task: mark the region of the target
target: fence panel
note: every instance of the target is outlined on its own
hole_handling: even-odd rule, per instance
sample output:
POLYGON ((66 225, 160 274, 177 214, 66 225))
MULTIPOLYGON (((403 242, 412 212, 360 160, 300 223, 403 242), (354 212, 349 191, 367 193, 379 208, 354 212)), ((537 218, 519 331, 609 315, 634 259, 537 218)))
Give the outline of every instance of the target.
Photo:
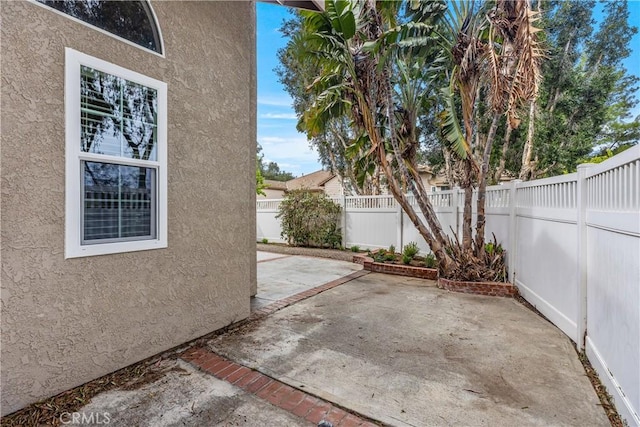
MULTIPOLYGON (((428 198, 445 233, 451 236, 455 231, 457 227, 454 212, 454 191, 449 190, 429 193, 428 198)), ((422 255, 432 252, 429 246, 405 213, 402 213, 402 229, 397 250, 401 251, 403 246, 411 242, 417 243, 422 255)), ((414 196, 409 194, 407 198, 416 211, 423 224, 428 228, 428 224, 414 196)))
POLYGON ((522 295, 526 299, 573 340, 578 343, 578 289, 577 258, 578 254, 576 200, 577 174, 568 175, 518 184, 516 192, 516 241, 515 283, 522 295))
POLYGON ((494 234, 499 244, 509 253, 511 249, 509 236, 510 228, 510 211, 511 185, 500 185, 488 187, 486 192, 485 213, 486 218, 485 233, 485 241, 491 241, 494 234))
POLYGON ((588 324, 586 346, 587 355, 615 401, 617 409, 630 425, 640 425, 640 214, 640 147, 634 147, 611 159, 587 170, 586 234, 588 243, 586 268, 587 286, 587 320, 588 324))
POLYGON ((258 200, 257 203, 256 217, 257 231, 257 239, 260 241, 266 238, 269 242, 286 243, 286 242, 281 236, 281 222, 276 216, 278 213, 278 209, 281 199, 270 199, 268 200, 258 200))
POLYGON ((344 247, 358 246, 367 249, 387 248, 391 245, 396 245, 398 224, 399 219, 397 206, 393 196, 351 196, 344 199, 346 213, 345 217, 346 221, 345 229, 346 235, 344 247))

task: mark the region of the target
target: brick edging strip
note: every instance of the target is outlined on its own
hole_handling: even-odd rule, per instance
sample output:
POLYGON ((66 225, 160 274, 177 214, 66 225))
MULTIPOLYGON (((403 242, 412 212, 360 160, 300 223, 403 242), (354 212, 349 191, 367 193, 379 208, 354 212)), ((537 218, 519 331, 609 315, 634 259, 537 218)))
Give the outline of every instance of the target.
POLYGON ((282 255, 284 256, 279 256, 277 257, 260 260, 256 262, 257 264, 266 262, 278 260, 291 257, 293 255, 282 255))
POLYGON ((454 292, 489 296, 506 297, 516 297, 518 294, 518 290, 513 284, 506 282, 473 282, 452 280, 443 278, 438 278, 437 286, 439 288, 454 292))
POLYGON ((252 321, 266 316, 284 308, 292 304, 296 303, 343 284, 368 274, 371 273, 368 271, 360 270, 335 280, 326 283, 280 300, 265 306, 253 312, 247 320, 252 321))
POLYGON ((236 386, 294 415, 317 425, 324 420, 329 422, 336 427, 378 427, 362 415, 348 412, 338 406, 281 382, 260 372, 234 362, 202 347, 192 347, 179 355, 184 360, 203 371, 219 379, 236 386))
POLYGON ((437 280, 438 276, 438 270, 424 267, 418 267, 414 266, 384 263, 375 262, 373 258, 362 255, 354 255, 352 262, 363 265, 364 269, 372 272, 389 274, 432 280, 437 280))

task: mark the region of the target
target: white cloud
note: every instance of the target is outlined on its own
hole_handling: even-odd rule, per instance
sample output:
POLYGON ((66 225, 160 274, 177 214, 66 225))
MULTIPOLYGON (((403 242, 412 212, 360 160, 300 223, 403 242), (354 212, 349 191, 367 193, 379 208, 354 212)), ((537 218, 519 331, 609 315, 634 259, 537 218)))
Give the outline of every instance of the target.
POLYGON ((295 120, 299 117, 294 113, 263 113, 265 114, 260 114, 259 118, 266 119, 278 119, 291 120, 295 120))
POLYGON ((281 95, 272 95, 258 96, 257 100, 258 104, 264 105, 284 107, 292 107, 293 100, 288 96, 283 94, 281 95))
POLYGON ((282 170, 292 172, 297 174, 302 173, 309 173, 321 168, 316 151, 310 147, 305 135, 299 134, 295 134, 288 137, 283 136, 263 135, 258 135, 258 141, 263 149, 264 158, 265 162, 273 161, 277 163, 282 170))

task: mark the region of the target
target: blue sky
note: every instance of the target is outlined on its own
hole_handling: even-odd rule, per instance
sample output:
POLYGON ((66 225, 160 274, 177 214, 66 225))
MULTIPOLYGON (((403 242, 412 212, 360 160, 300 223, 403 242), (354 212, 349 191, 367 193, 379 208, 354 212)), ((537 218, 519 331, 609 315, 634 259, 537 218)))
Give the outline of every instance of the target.
MULTIPOLYGON (((257 10, 257 56, 258 78, 258 141, 262 146, 265 161, 276 161, 281 169, 292 173, 296 176, 313 172, 321 168, 316 152, 310 148, 306 136, 296 131, 297 117, 291 106, 291 99, 279 82, 274 70, 278 65, 277 53, 278 49, 285 46, 287 41, 279 31, 283 20, 289 16, 288 8, 277 5, 258 2, 256 6, 257 10)), ((631 43, 632 49, 636 51, 625 62, 626 69, 640 77, 640 34, 636 34, 631 43)), ((640 0, 629 0, 630 24, 640 27, 640 0)), ((594 11, 594 19, 600 20, 602 16, 600 4, 594 11)), ((640 105, 634 110, 634 117, 640 114, 640 105)))
POLYGON ((258 2, 256 6, 257 10, 257 54, 258 76, 258 142, 262 145, 265 162, 272 161, 277 162, 281 169, 292 173, 296 176, 309 173, 321 169, 317 153, 310 148, 305 135, 297 132, 296 128, 297 120, 296 114, 291 106, 291 99, 279 82, 277 76, 273 70, 279 65, 277 54, 278 49, 285 46, 287 41, 278 30, 283 22, 289 15, 288 9, 282 6, 258 2))

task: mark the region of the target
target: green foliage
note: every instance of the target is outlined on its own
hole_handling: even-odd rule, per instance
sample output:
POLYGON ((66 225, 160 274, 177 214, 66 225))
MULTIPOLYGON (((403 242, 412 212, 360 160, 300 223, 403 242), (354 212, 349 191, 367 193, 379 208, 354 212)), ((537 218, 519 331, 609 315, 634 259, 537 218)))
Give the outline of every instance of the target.
POLYGON ((263 160, 264 155, 261 153, 262 147, 257 143, 257 155, 256 178, 257 184, 259 179, 262 186, 257 194, 265 194, 261 191, 265 188, 264 181, 266 179, 278 181, 287 181, 295 178, 292 173, 281 171, 276 162, 270 162, 266 165, 263 160))
POLYGON ((268 242, 269 242, 267 238, 263 238, 261 242, 264 244, 268 244, 268 242))
POLYGON ((368 256, 372 257, 373 258, 375 262, 383 263, 388 262, 393 262, 396 260, 396 256, 395 252, 384 250, 386 249, 380 249, 372 253, 369 250, 368 256))
POLYGON ((453 151, 460 159, 466 159, 470 153, 471 149, 467 143, 463 132, 460 125, 460 121, 457 115, 455 101, 450 87, 441 88, 441 94, 444 106, 443 110, 438 115, 441 135, 449 149, 453 151))
POLYGON ((410 263, 413 259, 414 258, 406 254, 403 254, 402 257, 402 262, 407 265, 411 264, 410 263))
POLYGON ((388 251, 390 253, 395 253, 395 247, 394 245, 390 245, 388 251))
POLYGON ((429 268, 433 268, 432 269, 437 267, 437 261, 435 256, 433 253, 430 253, 425 257, 424 261, 425 267, 429 268))
POLYGON ((384 262, 386 254, 384 250, 379 250, 374 252, 370 255, 374 260, 376 262, 384 262))
POLYGON ((277 217, 281 220, 282 228, 282 237, 287 239, 290 245, 301 246, 340 248, 342 242, 341 231, 339 226, 341 207, 322 193, 316 193, 302 190, 290 191, 280 205, 277 217))
POLYGON ((258 195, 262 195, 266 196, 266 193, 263 191, 266 186, 264 183, 264 179, 259 168, 256 168, 256 194, 258 195))
POLYGON ((578 163, 593 163, 595 164, 603 162, 633 146, 633 144, 626 144, 620 145, 614 149, 606 148, 593 155, 583 159, 578 163))
POLYGON ((495 276, 489 280, 503 282, 507 279, 505 252, 500 243, 498 243, 494 233, 493 240, 484 245, 485 253, 483 254, 484 262, 491 270, 495 272, 495 276))
POLYGON ((404 246, 403 251, 403 256, 406 256, 412 259, 419 253, 419 248, 417 243, 415 242, 409 242, 408 244, 404 246))
MULTIPOLYGON (((597 2, 575 1, 545 2, 542 23, 546 30, 547 59, 544 64, 540 95, 535 108, 533 145, 534 173, 526 178, 530 179, 575 171, 578 164, 588 159, 603 148, 611 149, 628 144, 637 144, 640 137, 640 123, 632 121, 631 112, 637 104, 636 94, 638 78, 629 74, 623 65, 623 60, 629 56, 631 39, 638 29, 629 24, 628 5, 626 1, 597 2), (602 7, 604 19, 594 32, 593 9, 602 7)), ((506 158, 507 169, 517 176, 521 168, 521 151, 526 139, 529 122, 528 117, 523 124, 524 131, 513 133, 506 158)))
POLYGON ((350 250, 353 252, 360 252, 360 247, 356 245, 352 246, 351 246, 350 250))

